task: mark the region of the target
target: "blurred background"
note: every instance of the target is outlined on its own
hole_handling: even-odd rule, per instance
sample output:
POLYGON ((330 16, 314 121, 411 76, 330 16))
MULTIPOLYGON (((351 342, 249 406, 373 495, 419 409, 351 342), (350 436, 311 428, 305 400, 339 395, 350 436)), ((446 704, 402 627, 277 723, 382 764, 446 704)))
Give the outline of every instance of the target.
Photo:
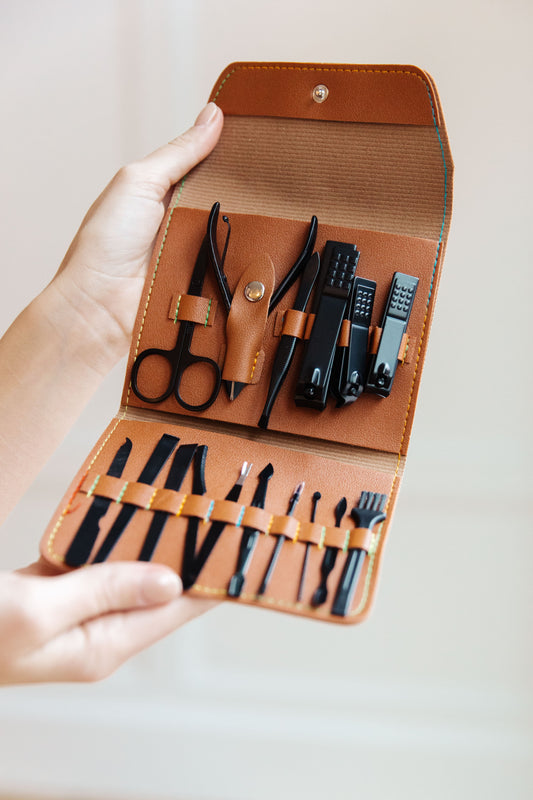
MULTIPOLYGON (((434 75, 441 98, 455 162, 454 216, 404 480, 373 613, 363 626, 340 628, 247 608, 221 607, 138 657, 101 685, 14 688, 0 690, 0 797, 129 800, 321 800, 325 798, 382 800, 531 798, 533 791, 532 603, 531 448, 531 149, 532 7, 529 0, 372 0, 306 0, 224 0, 0 0, 1 165, 0 200, 1 264, 0 325, 2 330, 53 275, 88 206, 120 166, 166 142, 191 124, 222 69, 233 60, 267 60, 417 64, 434 75)), ((0 532, 0 568, 10 569, 34 560, 44 527, 86 454, 118 408, 125 366, 120 364, 88 406, 81 419, 0 532)))

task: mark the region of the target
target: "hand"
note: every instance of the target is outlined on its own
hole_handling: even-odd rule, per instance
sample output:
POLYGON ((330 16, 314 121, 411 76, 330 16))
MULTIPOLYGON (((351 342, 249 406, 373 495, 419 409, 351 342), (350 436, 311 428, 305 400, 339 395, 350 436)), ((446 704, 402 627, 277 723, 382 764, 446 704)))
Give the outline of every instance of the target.
POLYGON ((222 130, 223 114, 214 103, 210 103, 204 108, 191 129, 146 157, 121 169, 89 210, 50 288, 61 294, 63 300, 76 311, 78 333, 92 344, 87 356, 98 369, 102 362, 105 371, 127 352, 143 285, 155 238, 166 208, 172 187, 214 148, 222 130), (95 333, 99 347, 94 343, 95 333))
POLYGON ((199 615, 216 603, 211 601, 181 596, 181 582, 174 572, 164 566, 138 563, 114 563, 91 566, 68 574, 58 575, 42 561, 17 573, 0 573, 0 684, 77 681, 96 681, 108 676, 127 659, 171 632, 185 622, 199 615))

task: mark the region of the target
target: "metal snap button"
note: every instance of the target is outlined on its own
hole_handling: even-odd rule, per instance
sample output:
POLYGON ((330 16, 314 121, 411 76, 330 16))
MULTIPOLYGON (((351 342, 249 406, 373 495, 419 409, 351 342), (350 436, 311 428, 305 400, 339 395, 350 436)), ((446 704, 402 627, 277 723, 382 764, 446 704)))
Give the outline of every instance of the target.
POLYGON ((323 84, 318 84, 320 85, 315 86, 312 92, 312 96, 314 101, 318 103, 323 103, 327 98, 329 94, 329 91, 327 86, 323 84))
POLYGON ((244 290, 245 298, 249 301, 254 303, 257 302, 263 298, 265 291, 265 287, 261 282, 257 281, 252 281, 247 284, 244 290))

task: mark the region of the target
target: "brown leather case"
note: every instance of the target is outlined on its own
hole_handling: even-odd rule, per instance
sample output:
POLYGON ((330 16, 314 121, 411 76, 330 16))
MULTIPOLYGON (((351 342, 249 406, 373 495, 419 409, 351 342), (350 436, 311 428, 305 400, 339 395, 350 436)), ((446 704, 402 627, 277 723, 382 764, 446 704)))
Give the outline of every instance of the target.
MULTIPOLYGON (((450 221, 453 168, 440 103, 431 76, 414 66, 366 66, 283 63, 234 63, 222 72, 210 96, 225 112, 224 130, 215 151, 178 184, 158 235, 135 326, 120 410, 87 458, 64 497, 41 542, 42 555, 53 564, 66 569, 65 553, 96 496, 110 499, 89 563, 126 502, 137 509, 108 558, 136 559, 155 513, 165 513, 165 524, 152 560, 181 569, 188 519, 199 518, 197 549, 214 520, 227 522, 215 548, 190 591, 194 595, 226 598, 245 524, 260 531, 240 601, 323 620, 350 623, 364 620, 369 610, 403 471, 450 221), (317 250, 329 239, 356 243, 361 254, 357 274, 378 282, 372 324, 380 324, 393 273, 399 271, 418 277, 419 284, 407 332, 406 346, 388 399, 365 393, 354 403, 339 409, 331 401, 323 412, 294 405, 301 345, 273 409, 268 430, 256 427, 265 401, 284 313, 292 307, 298 286, 294 286, 267 320, 260 348, 245 369, 228 354, 223 371, 249 383, 232 403, 222 388, 213 406, 198 414, 180 407, 173 396, 155 406, 143 402, 131 391, 130 376, 135 357, 149 347, 173 348, 181 318, 196 320, 191 351, 214 359, 223 367, 227 316, 211 269, 207 273, 201 300, 187 296, 190 277, 206 228, 209 209, 216 200, 230 220, 231 231, 225 269, 232 292, 246 269, 259 280, 274 267, 276 287, 300 252, 313 214, 318 217, 317 250), (171 459, 151 487, 138 482, 139 473, 163 432, 207 447, 205 496, 193 495, 191 468, 179 492, 163 488, 171 459), (367 554, 350 611, 344 618, 331 615, 332 602, 350 548, 363 548, 367 554), (363 490, 387 495, 386 521, 370 532, 358 528, 348 515, 363 490), (320 581, 321 564, 327 545, 339 548, 326 602, 315 609, 310 601, 320 581), (274 467, 264 511, 250 506, 258 474, 269 461, 274 467), (120 478, 107 475, 111 460, 127 436, 133 442, 131 454, 120 478), (286 537, 266 593, 258 598, 258 588, 280 534, 286 537), (254 464, 237 502, 221 501, 236 480, 244 461, 254 464), (286 515, 288 500, 300 480, 306 485, 292 518, 286 515), (335 527, 334 508, 344 494, 349 506, 340 528, 335 527), (309 553, 303 599, 297 597, 305 550, 309 553), (315 523, 310 523, 313 491, 321 491, 315 523), (316 102, 316 86, 327 86, 327 100, 316 102)), ((165 388, 169 370, 156 363, 142 377, 155 393, 165 388)), ((206 367, 196 367, 188 398, 200 403, 209 377, 206 367)), ((289 316, 290 332, 305 330, 301 320, 289 316)), ((220 248, 226 226, 219 222, 220 248)), ((250 330, 253 349, 258 335, 250 330)))

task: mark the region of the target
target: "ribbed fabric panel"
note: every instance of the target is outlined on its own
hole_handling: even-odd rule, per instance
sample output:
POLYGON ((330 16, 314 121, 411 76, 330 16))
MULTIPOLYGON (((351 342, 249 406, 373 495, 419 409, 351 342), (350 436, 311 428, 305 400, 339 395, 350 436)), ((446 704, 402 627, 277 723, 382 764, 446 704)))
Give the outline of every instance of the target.
POLYGON ((316 213, 319 222, 428 238, 438 240, 442 223, 444 188, 444 168, 440 144, 434 127, 331 122, 255 117, 230 117, 226 118, 221 140, 210 157, 191 172, 180 191, 180 205, 208 209, 216 199, 221 202, 222 210, 306 220, 316 213))

